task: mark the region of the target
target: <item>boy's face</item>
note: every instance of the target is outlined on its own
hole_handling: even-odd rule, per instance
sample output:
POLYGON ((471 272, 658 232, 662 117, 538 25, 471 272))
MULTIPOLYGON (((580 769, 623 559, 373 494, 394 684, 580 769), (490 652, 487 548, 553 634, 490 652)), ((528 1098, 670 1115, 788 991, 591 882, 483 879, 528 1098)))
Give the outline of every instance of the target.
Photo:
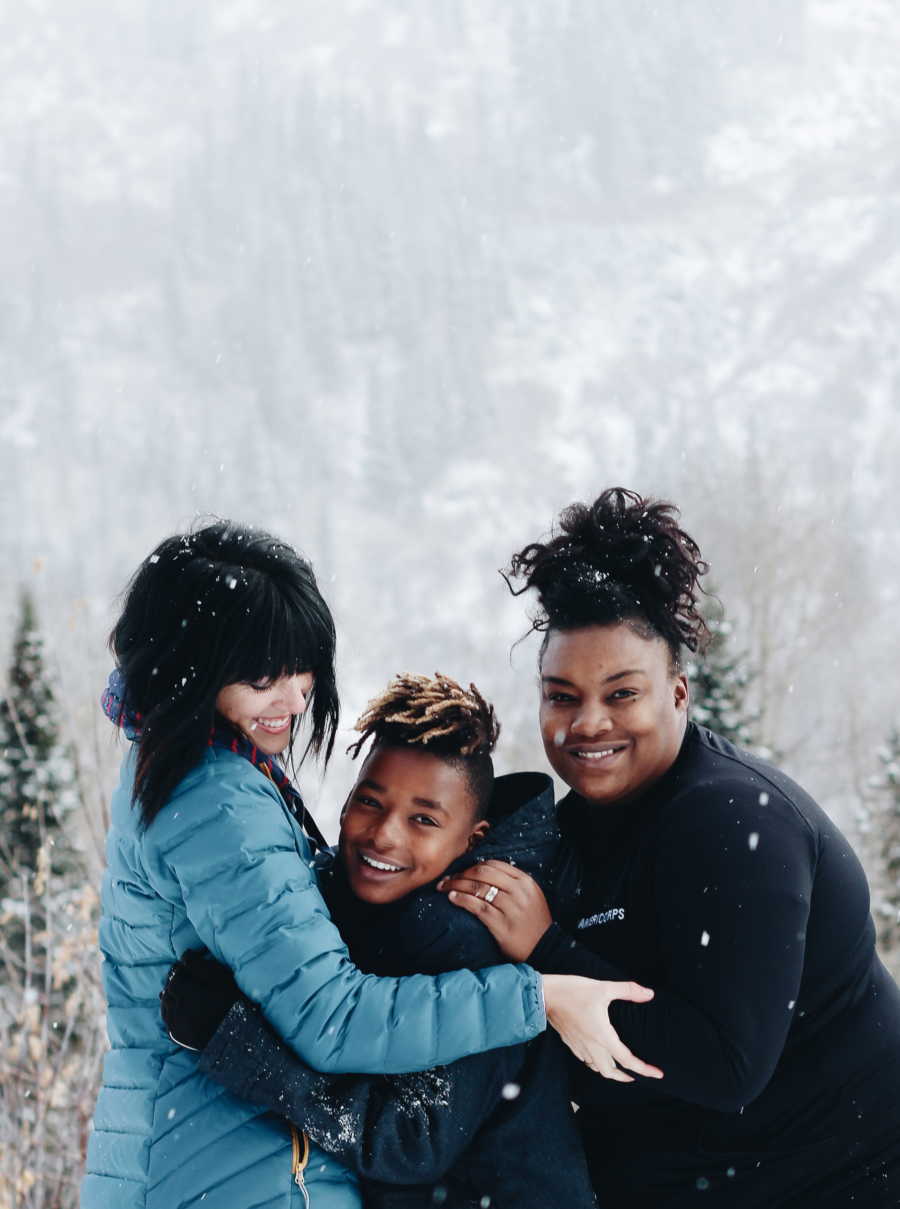
POLYGON ((352 892, 360 899, 377 905, 392 902, 439 878, 446 868, 489 829, 486 821, 475 822, 475 805, 464 773, 442 759, 423 750, 384 747, 374 749, 366 760, 341 816, 340 853, 352 892))

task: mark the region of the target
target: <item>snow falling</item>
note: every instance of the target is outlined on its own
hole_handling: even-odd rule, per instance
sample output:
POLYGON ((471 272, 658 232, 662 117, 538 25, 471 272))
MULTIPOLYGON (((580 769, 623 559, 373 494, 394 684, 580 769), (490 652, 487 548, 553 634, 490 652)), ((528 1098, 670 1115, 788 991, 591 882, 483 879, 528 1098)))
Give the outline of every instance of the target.
MULTIPOLYGON (((896 186, 887 169, 900 120, 895 7, 880 0, 783 1, 746 12, 706 0, 681 10, 609 0, 580 6, 420 5, 378 0, 301 3, 156 5, 128 0, 109 6, 7 4, 0 15, 5 170, 0 176, 4 308, 0 344, 0 650, 6 696, 25 592, 54 696, 45 770, 29 768, 25 787, 52 790, 66 825, 47 853, 60 984, 45 1001, 20 981, 0 1003, 0 1052, 24 1055, 0 1112, 0 1186, 15 1188, 24 1209, 75 1207, 78 1174, 71 1139, 87 1133, 102 1046, 95 930, 107 807, 123 749, 98 724, 96 701, 110 666, 106 642, 119 598, 140 557, 198 516, 228 516, 267 527, 308 554, 337 620, 343 727, 328 772, 310 759, 300 773, 306 801, 331 839, 354 767, 344 753, 353 719, 395 671, 441 668, 493 700, 503 726, 497 770, 548 769, 545 751, 566 746, 567 726, 537 727, 539 634, 524 635, 535 601, 511 597, 497 571, 571 502, 619 481, 676 501, 711 564, 710 649, 686 660, 693 720, 785 767, 847 830, 867 867, 881 953, 900 969, 900 891, 894 869, 900 797, 900 701, 894 676, 877 675, 847 714, 848 684, 857 666, 900 667, 900 537, 891 504, 900 452, 893 334, 900 324, 900 257, 894 237, 896 186)), ((765 780, 737 846, 756 874, 778 860, 777 789, 765 780)), ((0 886, 7 929, 25 926, 34 907, 14 880, 0 886)), ((160 652, 151 673, 177 692, 193 690, 160 652)), ((0 780, 10 784, 10 719, 0 740, 0 780)))

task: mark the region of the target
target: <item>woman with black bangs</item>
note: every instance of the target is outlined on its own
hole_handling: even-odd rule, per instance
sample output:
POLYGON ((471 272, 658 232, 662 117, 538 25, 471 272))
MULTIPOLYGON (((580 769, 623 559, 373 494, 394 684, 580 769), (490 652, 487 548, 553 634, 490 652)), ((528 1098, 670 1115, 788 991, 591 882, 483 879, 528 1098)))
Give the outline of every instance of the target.
POLYGON ((547 971, 638 981, 656 991, 652 1003, 613 1003, 610 1018, 628 1047, 665 1072, 662 1081, 634 1080, 608 1056, 591 1072, 573 1064, 574 1096, 599 1203, 612 1207, 667 1209, 695 1204, 743 1209, 881 1209, 900 1204, 900 993, 877 957, 866 880, 848 842, 812 799, 783 773, 688 720, 689 692, 680 652, 701 646, 706 627, 697 606, 698 582, 707 567, 672 506, 617 488, 562 512, 558 534, 515 555, 510 572, 540 596, 540 729, 549 763, 571 789, 558 811, 570 852, 556 879, 556 923, 536 882, 510 865, 488 860, 444 881, 443 888, 490 929, 505 956, 547 971))
POLYGON ((526 966, 503 965, 481 971, 401 978, 367 976, 354 966, 319 893, 311 858, 318 833, 276 757, 288 752, 305 713, 313 719, 307 750, 329 756, 337 724, 333 622, 308 562, 267 534, 221 522, 162 542, 138 569, 110 642, 118 662, 103 707, 134 741, 112 801, 100 929, 110 1045, 89 1144, 81 1209, 294 1209, 312 1199, 316 1209, 359 1209, 357 1179, 295 1129, 226 1094, 198 1072, 196 1058, 168 1037, 159 1014, 159 996, 170 965, 188 948, 205 948, 231 968, 242 991, 261 1004, 268 1019, 296 1052, 318 1070, 383 1073, 421 1070, 536 1036, 549 1020, 578 1051, 599 1061, 607 1043, 624 1055, 608 1023, 610 992, 583 978, 542 977, 526 966))

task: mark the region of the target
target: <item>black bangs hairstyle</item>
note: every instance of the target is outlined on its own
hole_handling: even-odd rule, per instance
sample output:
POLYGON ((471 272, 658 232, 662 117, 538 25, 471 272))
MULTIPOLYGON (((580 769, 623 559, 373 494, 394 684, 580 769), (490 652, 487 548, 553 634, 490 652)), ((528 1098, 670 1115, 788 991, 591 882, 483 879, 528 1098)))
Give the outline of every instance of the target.
POLYGON ((476 821, 487 815, 493 788, 494 772, 491 754, 499 737, 500 727, 493 708, 472 683, 467 691, 451 678, 435 673, 434 677, 407 674, 394 676, 382 694, 370 702, 354 727, 362 736, 347 749, 354 759, 371 739, 372 751, 382 747, 410 747, 432 754, 459 770, 466 778, 475 809, 476 821))
MULTIPOLYGON (((286 544, 262 531, 220 520, 189 533, 164 539, 141 565, 126 590, 124 606, 110 638, 110 647, 124 676, 127 709, 141 716, 134 795, 145 826, 150 824, 184 776, 200 761, 214 723, 223 722, 214 705, 220 689, 232 683, 255 683, 310 671, 315 679, 307 710, 312 728, 301 762, 310 751, 329 760, 340 716, 334 668, 335 630, 332 616, 318 589, 311 565, 286 544)), ((295 718, 288 751, 290 760, 299 719, 295 718)))
POLYGON ((678 524, 680 513, 672 503, 644 498, 633 491, 619 487, 606 490, 591 504, 575 503, 564 509, 549 540, 530 544, 513 556, 510 567, 501 573, 514 596, 535 588, 541 609, 532 620, 532 630, 544 633, 541 658, 552 630, 566 631, 592 625, 626 624, 642 637, 663 639, 669 648, 673 670, 679 669, 681 649, 702 650, 710 635, 698 606, 699 580, 708 568, 695 541, 678 524), (513 587, 513 579, 522 581, 522 587, 513 587))

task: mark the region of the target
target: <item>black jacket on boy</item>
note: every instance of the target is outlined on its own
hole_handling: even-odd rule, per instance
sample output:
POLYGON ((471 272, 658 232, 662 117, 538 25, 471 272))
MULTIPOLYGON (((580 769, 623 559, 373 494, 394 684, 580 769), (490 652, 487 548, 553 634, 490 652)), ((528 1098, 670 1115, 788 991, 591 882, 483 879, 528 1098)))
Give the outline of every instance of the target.
MULTIPOLYGON (((477 1054, 436 1070, 401 1076, 325 1076, 308 1068, 269 1028, 257 1008, 242 997, 237 1000, 200 1057, 201 1070, 238 1097, 267 1106, 307 1132, 315 1142, 362 1176, 364 1201, 370 1209, 425 1209, 440 1203, 448 1209, 545 1209, 557 1205, 572 1209, 592 1209, 595 1202, 582 1146, 571 1107, 566 1050, 551 1030, 528 1044, 477 1054)), ((451 904, 432 884, 390 905, 370 905, 352 896, 336 859, 320 878, 324 896, 359 968, 378 975, 432 974, 460 968, 481 968, 504 960, 487 930, 475 917, 451 904)), ((546 887, 560 846, 551 779, 542 774, 521 773, 497 778, 490 814, 491 829, 479 844, 450 867, 450 872, 490 858, 511 861, 546 887)))

